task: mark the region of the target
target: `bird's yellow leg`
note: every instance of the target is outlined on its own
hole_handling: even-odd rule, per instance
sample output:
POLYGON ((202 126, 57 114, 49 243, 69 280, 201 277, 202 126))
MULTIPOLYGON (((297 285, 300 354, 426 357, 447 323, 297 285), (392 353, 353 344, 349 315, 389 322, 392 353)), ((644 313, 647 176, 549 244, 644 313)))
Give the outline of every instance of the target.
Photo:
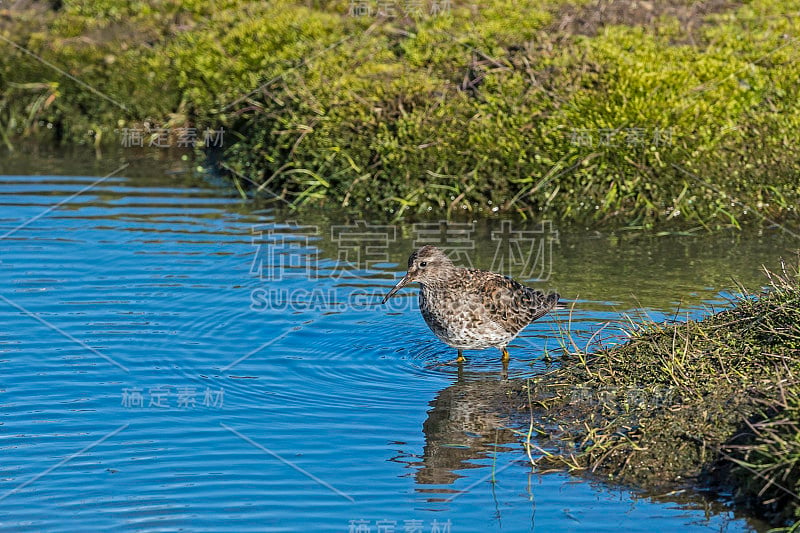
POLYGON ((506 350, 506 346, 501 349, 502 353, 502 361, 507 362, 508 362, 510 358, 507 348, 506 350))
POLYGON ((463 355, 463 351, 460 349, 458 349, 458 355, 456 361, 457 362, 462 363, 466 361, 465 357, 463 355))

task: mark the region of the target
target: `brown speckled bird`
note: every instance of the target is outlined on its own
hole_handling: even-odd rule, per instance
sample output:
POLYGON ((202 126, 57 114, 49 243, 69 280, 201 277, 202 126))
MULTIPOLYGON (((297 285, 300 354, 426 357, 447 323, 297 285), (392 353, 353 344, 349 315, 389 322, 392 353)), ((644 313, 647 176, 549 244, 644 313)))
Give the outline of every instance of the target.
POLYGON ((458 351, 458 362, 464 361, 463 350, 496 347, 501 350, 503 362, 510 358, 506 347, 528 324, 544 315, 556 306, 560 296, 556 293, 547 294, 525 286, 507 277, 488 271, 456 267, 443 251, 429 244, 413 252, 409 257, 407 273, 383 299, 383 304, 401 288, 412 282, 420 282, 419 307, 424 320, 438 338, 458 351))

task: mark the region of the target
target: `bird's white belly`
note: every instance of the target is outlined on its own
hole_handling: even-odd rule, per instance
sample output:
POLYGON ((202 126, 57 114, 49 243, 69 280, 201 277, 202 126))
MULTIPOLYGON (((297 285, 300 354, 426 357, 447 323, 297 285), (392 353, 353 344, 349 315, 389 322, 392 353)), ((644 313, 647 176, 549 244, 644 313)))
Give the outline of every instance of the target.
POLYGON ((457 300, 453 299, 446 303, 450 305, 438 305, 434 308, 430 308, 426 305, 425 298, 420 294, 420 307, 426 311, 422 313, 426 322, 435 335, 441 340, 452 347, 459 349, 482 349, 490 347, 503 347, 515 337, 500 325, 488 319, 483 312, 482 304, 476 301, 472 301, 468 298, 457 300))

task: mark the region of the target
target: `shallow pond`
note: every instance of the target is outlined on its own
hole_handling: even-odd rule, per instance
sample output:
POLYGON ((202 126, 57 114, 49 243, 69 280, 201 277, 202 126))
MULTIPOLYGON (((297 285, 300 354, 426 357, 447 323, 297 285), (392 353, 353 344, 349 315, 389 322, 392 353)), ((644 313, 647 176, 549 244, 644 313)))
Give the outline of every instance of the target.
POLYGON ((23 171, 9 163, 0 167, 0 433, 0 527, 5 531, 212 531, 477 532, 492 531, 709 530, 746 531, 763 529, 759 522, 736 515, 723 502, 688 491, 670 495, 645 495, 576 475, 532 473, 518 435, 473 384, 503 380, 498 351, 469 352, 463 368, 447 364, 456 354, 433 337, 416 310, 416 289, 405 289, 385 307, 378 303, 402 271, 409 251, 420 242, 444 242, 459 263, 500 270, 537 286, 557 289, 571 307, 532 324, 512 345, 508 376, 521 377, 544 371, 543 354, 559 351, 559 326, 583 342, 610 323, 592 342, 614 342, 617 329, 629 320, 694 318, 726 305, 734 279, 753 290, 765 283, 759 265, 774 265, 798 243, 776 228, 748 234, 649 237, 568 230, 552 225, 520 221, 438 222, 399 226, 323 213, 297 213, 240 199, 225 183, 196 178, 182 167, 147 161, 104 177, 120 165, 111 160, 65 163, 40 159, 23 171))

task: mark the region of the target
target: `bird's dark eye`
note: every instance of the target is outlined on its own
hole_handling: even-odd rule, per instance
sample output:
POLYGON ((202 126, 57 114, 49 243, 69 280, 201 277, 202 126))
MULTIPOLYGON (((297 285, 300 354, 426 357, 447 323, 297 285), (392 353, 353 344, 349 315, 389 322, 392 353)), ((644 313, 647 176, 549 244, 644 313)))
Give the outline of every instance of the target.
POLYGON ((419 266, 422 268, 426 267, 427 266, 427 262, 423 261, 424 262, 420 262, 419 266))

